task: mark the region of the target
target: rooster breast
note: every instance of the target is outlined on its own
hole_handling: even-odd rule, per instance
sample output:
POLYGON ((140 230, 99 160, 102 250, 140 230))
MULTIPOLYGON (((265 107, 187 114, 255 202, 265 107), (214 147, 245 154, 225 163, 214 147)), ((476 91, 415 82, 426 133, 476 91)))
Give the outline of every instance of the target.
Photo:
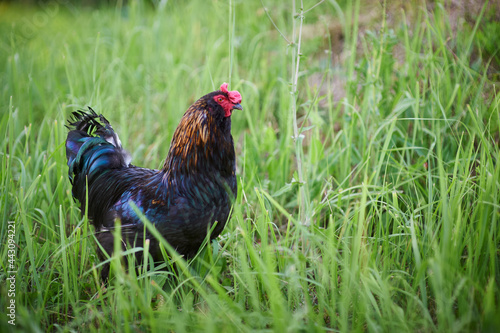
POLYGON ((153 256, 156 261, 161 259, 159 251, 155 251, 157 242, 148 230, 144 235, 144 226, 136 212, 134 206, 151 222, 165 239, 181 254, 190 257, 194 255, 203 241, 213 222, 217 223, 212 233, 212 238, 218 236, 223 229, 229 216, 231 204, 231 196, 236 196, 235 179, 230 180, 234 185, 223 185, 208 179, 200 179, 187 177, 183 179, 182 184, 174 189, 169 190, 162 181, 164 177, 164 172, 160 171, 150 174, 140 168, 131 168, 125 172, 121 172, 117 179, 121 179, 120 183, 128 183, 127 187, 117 201, 106 214, 107 220, 103 222, 103 231, 111 230, 115 224, 115 220, 119 219, 122 225, 122 231, 128 243, 132 244, 141 245, 144 238, 154 242, 151 247, 153 256), (231 188, 229 194, 227 188, 231 188))

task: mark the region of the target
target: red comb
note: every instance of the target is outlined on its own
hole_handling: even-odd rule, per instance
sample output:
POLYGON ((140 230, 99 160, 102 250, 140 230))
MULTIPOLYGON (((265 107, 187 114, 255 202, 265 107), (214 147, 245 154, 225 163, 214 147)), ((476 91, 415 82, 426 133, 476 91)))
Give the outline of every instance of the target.
POLYGON ((242 97, 241 99, 241 94, 237 91, 228 91, 228 85, 227 83, 223 83, 220 87, 220 90, 228 95, 229 99, 232 103, 237 104, 241 103, 242 97))

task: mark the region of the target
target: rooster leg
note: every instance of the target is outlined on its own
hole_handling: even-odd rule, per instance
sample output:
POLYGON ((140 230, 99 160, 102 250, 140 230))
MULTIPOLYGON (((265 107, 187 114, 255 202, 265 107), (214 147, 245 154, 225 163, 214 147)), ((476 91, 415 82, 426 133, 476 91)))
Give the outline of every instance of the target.
MULTIPOLYGON (((112 255, 113 251, 114 243, 114 238, 112 233, 108 231, 104 232, 100 232, 96 234, 96 238, 101 246, 98 249, 98 256, 101 262, 105 260, 112 255)), ((108 261, 103 267, 101 271, 101 278, 105 283, 107 285, 109 274, 110 268, 110 264, 108 261)))

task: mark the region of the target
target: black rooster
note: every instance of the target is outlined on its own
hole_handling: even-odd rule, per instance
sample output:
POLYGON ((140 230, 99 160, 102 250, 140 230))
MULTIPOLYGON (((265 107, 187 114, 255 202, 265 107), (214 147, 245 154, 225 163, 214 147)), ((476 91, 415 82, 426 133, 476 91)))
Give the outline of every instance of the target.
MULTIPOLYGON (((217 222, 211 234, 211 238, 217 237, 223 229, 229 217, 232 201, 238 192, 235 174, 235 154, 231 129, 231 114, 234 109, 242 110, 240 92, 229 91, 225 82, 219 90, 205 95, 188 108, 174 133, 169 152, 161 171, 132 166, 129 154, 122 148, 120 140, 107 120, 92 110, 74 112, 72 121, 68 122, 69 133, 66 142, 66 151, 73 196, 80 202, 82 215, 86 210, 96 229, 96 237, 107 254, 112 254, 114 241, 112 233, 117 219, 121 221, 122 239, 128 244, 142 247, 143 239, 150 239, 150 252, 156 262, 162 259, 158 241, 147 231, 132 207, 132 201, 177 252, 188 258, 196 254, 212 225, 217 222)), ((109 264, 100 273, 105 281, 109 275, 109 264)), ((106 255, 99 250, 101 261, 106 255)))

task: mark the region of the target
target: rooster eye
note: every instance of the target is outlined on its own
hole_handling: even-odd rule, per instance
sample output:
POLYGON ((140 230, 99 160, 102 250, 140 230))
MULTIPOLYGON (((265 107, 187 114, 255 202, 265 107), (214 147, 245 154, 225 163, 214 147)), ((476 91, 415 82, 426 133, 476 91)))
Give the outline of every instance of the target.
POLYGON ((222 102, 223 100, 222 96, 221 98, 220 96, 218 99, 218 102, 222 102))

